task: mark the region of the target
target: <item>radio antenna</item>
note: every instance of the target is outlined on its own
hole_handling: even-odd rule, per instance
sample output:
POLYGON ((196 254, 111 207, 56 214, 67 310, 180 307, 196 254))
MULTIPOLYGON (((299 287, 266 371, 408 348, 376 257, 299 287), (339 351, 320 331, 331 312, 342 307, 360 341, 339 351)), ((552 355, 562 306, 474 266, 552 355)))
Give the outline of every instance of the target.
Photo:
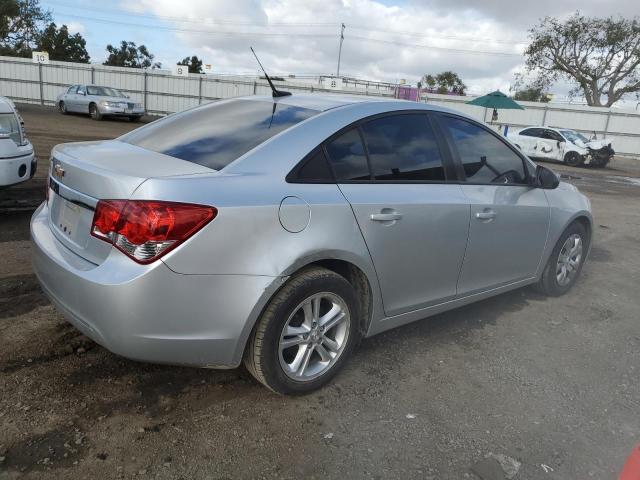
POLYGON ((272 91, 272 97, 276 98, 277 97, 282 97, 291 95, 291 93, 286 91, 281 91, 276 88, 271 79, 265 70, 255 52, 251 46, 250 48, 266 78, 272 91))

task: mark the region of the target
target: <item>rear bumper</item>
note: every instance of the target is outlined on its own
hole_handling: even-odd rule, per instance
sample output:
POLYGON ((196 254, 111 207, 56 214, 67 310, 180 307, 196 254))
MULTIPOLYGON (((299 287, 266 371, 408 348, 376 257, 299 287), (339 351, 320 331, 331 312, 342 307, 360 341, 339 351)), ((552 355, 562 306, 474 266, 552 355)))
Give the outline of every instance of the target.
POLYGON ((272 286, 280 283, 273 277, 242 275, 184 275, 173 272, 161 261, 146 266, 135 263, 114 249, 100 266, 88 262, 69 250, 58 241, 48 226, 47 208, 44 203, 36 211, 31 221, 32 253, 33 268, 44 290, 65 318, 79 330, 112 352, 132 359, 151 362, 223 368, 232 368, 239 365, 246 340, 256 319, 269 297, 272 286))
POLYGON ((33 152, 26 155, 10 158, 0 158, 0 186, 7 186, 17 184, 29 180, 35 173, 37 166, 37 160, 33 152))

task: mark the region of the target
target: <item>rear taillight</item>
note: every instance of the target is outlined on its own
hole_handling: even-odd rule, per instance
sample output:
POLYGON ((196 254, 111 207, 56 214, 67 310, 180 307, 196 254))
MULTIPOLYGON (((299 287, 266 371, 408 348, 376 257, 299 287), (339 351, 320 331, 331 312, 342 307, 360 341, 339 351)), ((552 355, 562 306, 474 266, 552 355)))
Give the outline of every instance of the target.
POLYGON ((154 261, 182 243, 216 217, 217 209, 210 206, 172 202, 139 200, 100 200, 97 204, 91 229, 92 235, 113 245, 138 263, 146 264, 154 261))

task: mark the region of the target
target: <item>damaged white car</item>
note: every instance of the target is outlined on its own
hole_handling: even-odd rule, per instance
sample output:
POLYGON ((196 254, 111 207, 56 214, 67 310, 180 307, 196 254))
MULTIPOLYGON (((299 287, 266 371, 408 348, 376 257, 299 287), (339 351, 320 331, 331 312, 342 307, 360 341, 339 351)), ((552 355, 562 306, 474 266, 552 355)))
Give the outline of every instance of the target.
POLYGON ((606 166, 615 153, 611 146, 611 142, 607 140, 601 140, 589 139, 575 130, 549 127, 529 127, 508 135, 509 139, 528 156, 535 159, 559 161, 571 166, 587 165, 601 168, 606 166))

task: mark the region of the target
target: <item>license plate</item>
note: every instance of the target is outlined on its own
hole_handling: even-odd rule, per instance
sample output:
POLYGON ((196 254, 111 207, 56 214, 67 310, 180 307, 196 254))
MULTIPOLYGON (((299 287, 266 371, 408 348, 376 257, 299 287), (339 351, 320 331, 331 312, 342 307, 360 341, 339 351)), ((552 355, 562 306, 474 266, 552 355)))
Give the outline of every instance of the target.
POLYGON ((79 222, 80 216, 80 208, 79 206, 65 200, 63 200, 63 204, 61 207, 61 213, 59 219, 60 229, 66 234, 70 236, 75 233, 79 222))

